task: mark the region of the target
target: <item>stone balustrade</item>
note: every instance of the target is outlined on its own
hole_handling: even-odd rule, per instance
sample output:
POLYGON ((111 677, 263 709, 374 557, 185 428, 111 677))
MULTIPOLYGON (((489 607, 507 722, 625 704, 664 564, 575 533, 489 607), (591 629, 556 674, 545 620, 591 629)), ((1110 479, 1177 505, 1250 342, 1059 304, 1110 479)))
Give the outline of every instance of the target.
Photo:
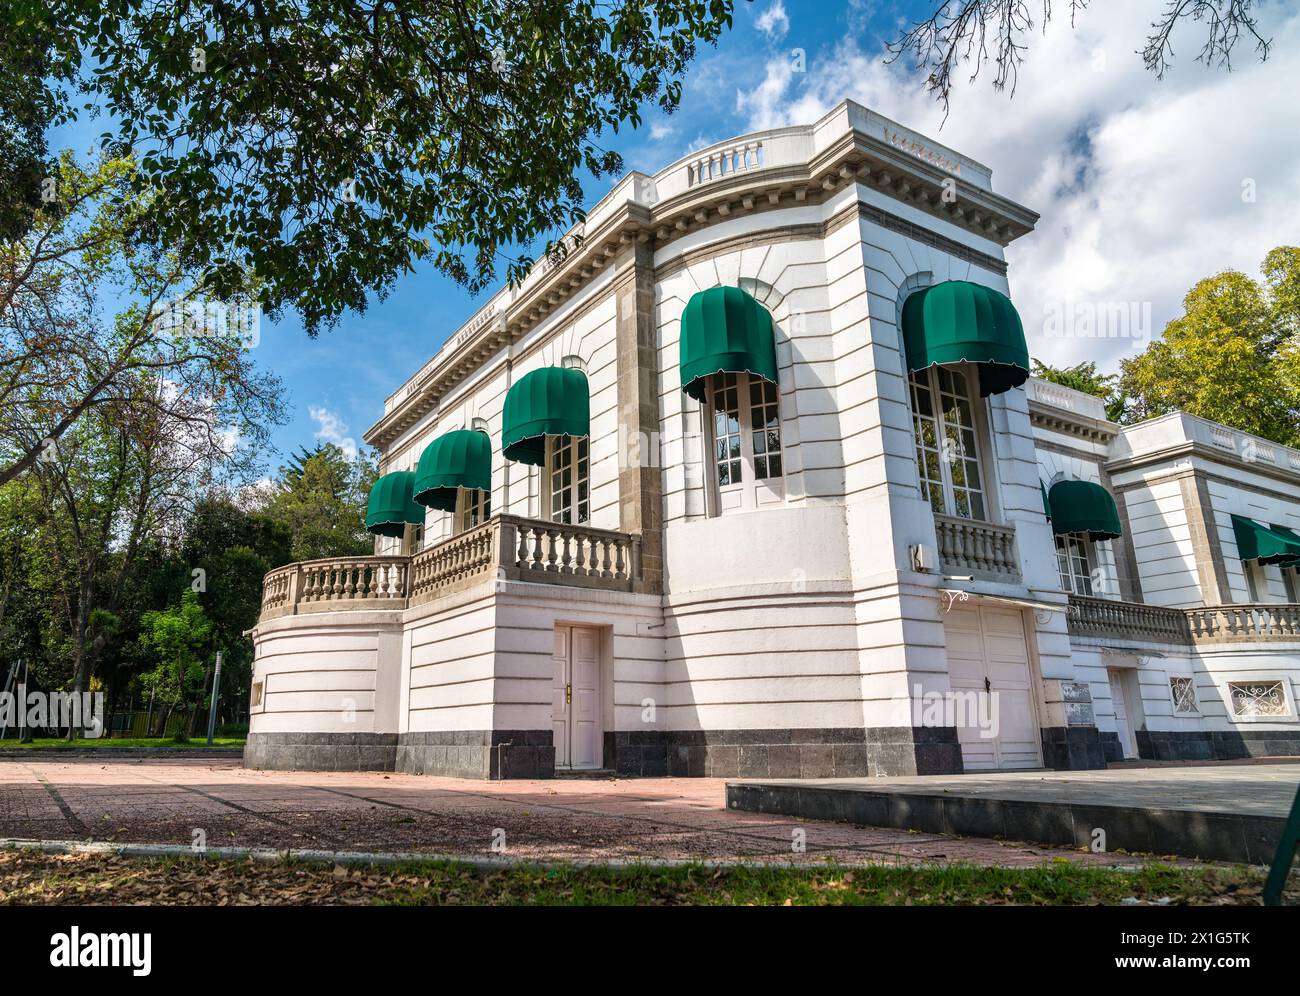
POLYGON ((935 514, 935 521, 939 555, 944 572, 970 575, 979 579, 992 580, 1019 581, 1020 575, 1015 548, 1015 533, 1013 527, 950 516, 935 514))
POLYGON ((1199 643, 1220 643, 1244 641, 1281 640, 1300 640, 1300 604, 1293 603, 1273 604, 1250 603, 1204 607, 1186 610, 1192 641, 1199 643))
POLYGON ((1072 634, 1100 638, 1124 639, 1150 644, 1198 645, 1217 643, 1292 640, 1300 641, 1300 604, 1290 603, 1268 604, 1241 604, 1182 609, 1105 599, 1070 595, 1067 623, 1072 634))
POLYGON ((1190 640, 1187 618, 1182 609, 1092 597, 1070 595, 1068 609, 1068 625, 1071 632, 1080 635, 1103 637, 1115 637, 1149 643, 1172 644, 1187 644, 1190 640))
POLYGON ((264 577, 261 621, 287 615, 312 612, 376 609, 404 609, 493 578, 632 592, 640 578, 640 540, 637 536, 579 525, 560 524, 500 514, 483 524, 432 546, 411 557, 400 556, 335 558, 288 565, 273 570, 264 577))

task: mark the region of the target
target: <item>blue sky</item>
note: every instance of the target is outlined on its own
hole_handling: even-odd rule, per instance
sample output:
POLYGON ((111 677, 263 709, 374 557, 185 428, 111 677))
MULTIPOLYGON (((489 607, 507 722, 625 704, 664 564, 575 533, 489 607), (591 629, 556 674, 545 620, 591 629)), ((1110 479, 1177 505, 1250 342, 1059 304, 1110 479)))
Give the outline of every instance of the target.
MULTIPOLYGON (((650 111, 640 129, 604 139, 623 154, 627 168, 653 172, 691 150, 747 131, 811 121, 847 96, 993 167, 994 189, 1041 212, 1038 230, 1009 247, 1010 283, 1034 355, 1059 364, 1095 359, 1107 370, 1146 341, 1140 336, 1121 343, 1045 335, 1043 314, 1079 303, 1125 302, 1146 309, 1157 334, 1194 281, 1230 266, 1255 274, 1266 250, 1295 240, 1293 221, 1300 194, 1300 104, 1289 97, 1300 74, 1300 14, 1273 3, 1260 17, 1275 41, 1274 55, 1262 66, 1247 47, 1237 53, 1231 75, 1195 64, 1201 28, 1185 25, 1174 37, 1177 62, 1163 82, 1144 71, 1138 51, 1164 0, 1094 3, 1070 24, 1066 10, 1041 34, 1036 27, 1015 95, 994 92, 988 69, 971 85, 962 72, 947 119, 906 65, 884 65, 884 46, 926 3, 869 3, 862 0, 738 0, 734 27, 715 48, 702 48, 685 84, 681 110, 669 118, 650 111), (803 49, 803 72, 791 53, 803 49)), ((263 455, 271 469, 291 450, 321 440, 356 444, 382 412, 383 399, 432 354, 489 295, 472 296, 428 266, 398 281, 387 298, 311 341, 294 319, 263 324, 256 360, 283 378, 292 417, 273 437, 278 453, 263 455)), ((100 129, 83 127, 53 140, 84 147, 100 129)), ((587 181, 588 205, 599 199, 613 181, 587 181)))

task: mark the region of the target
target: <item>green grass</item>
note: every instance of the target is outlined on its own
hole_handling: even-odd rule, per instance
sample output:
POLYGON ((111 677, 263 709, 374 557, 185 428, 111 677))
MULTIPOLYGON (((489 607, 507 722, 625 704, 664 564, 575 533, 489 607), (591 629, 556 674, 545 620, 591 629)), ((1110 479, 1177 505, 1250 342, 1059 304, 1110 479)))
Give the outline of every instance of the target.
POLYGON ((347 865, 186 857, 149 859, 96 855, 53 855, 17 850, 0 852, 0 905, 125 903, 170 905, 247 904, 338 905, 1054 905, 1120 904, 1124 900, 1179 905, 1259 905, 1263 877, 1257 868, 1153 864, 1134 870, 1079 865, 1066 859, 1038 868, 1004 868, 964 865, 914 867, 883 865, 847 867, 830 865, 625 867, 522 864, 484 869, 458 861, 418 861, 395 865, 347 865))
POLYGON ((457 864, 405 868, 403 872, 419 884, 398 883, 371 897, 374 903, 384 905, 490 904, 495 905, 1038 905, 1117 904, 1127 898, 1188 903, 1217 902, 1244 889, 1253 896, 1259 896, 1258 874, 1247 870, 1189 869, 1156 864, 1135 872, 1062 863, 1049 868, 1017 869, 962 865, 918 867, 866 866, 850 868, 835 866, 636 867, 620 869, 563 866, 519 866, 505 870, 483 870, 457 864))
MULTIPOLYGON (((27 743, 22 743, 15 739, 0 740, 0 749, 38 749, 52 747, 99 748, 114 747, 207 748, 206 735, 200 735, 186 742, 178 742, 170 738, 80 738, 69 743, 65 738, 37 738, 27 743)), ((244 737, 230 738, 214 737, 212 747, 243 747, 246 741, 244 737)))

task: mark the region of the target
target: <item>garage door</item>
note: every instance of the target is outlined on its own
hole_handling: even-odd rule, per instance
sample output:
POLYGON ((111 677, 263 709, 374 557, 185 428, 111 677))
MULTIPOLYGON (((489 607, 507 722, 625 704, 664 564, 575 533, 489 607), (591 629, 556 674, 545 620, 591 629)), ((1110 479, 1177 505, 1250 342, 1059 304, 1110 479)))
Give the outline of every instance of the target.
MULTIPOLYGON (((984 716, 996 715, 996 727, 991 731, 979 728, 977 717, 967 714, 965 726, 961 709, 956 715, 965 771, 1042 767, 1041 753, 1023 614, 1015 609, 983 605, 953 607, 944 617, 950 685, 954 691, 993 694, 998 712, 992 714, 986 704, 981 711, 984 716)), ((963 701, 974 701, 974 697, 966 696, 963 701)))

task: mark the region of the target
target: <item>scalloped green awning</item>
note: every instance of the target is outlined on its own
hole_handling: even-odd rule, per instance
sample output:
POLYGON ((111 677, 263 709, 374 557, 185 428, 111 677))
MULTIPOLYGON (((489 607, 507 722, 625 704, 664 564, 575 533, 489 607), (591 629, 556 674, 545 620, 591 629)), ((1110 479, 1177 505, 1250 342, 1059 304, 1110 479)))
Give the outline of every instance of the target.
POLYGON ((1073 480, 1062 480, 1053 485, 1048 493, 1049 517, 1055 534, 1084 534, 1094 541, 1118 538, 1122 533, 1118 511, 1113 497, 1102 485, 1092 482, 1073 480))
POLYGON ((682 313, 679 346, 680 377, 683 391, 696 400, 704 401, 707 377, 719 372, 750 373, 772 383, 777 383, 777 372, 773 325, 770 312, 752 296, 737 286, 707 288, 692 296, 682 313))
POLYGON ((1013 304, 1005 295, 982 285, 965 281, 947 281, 914 292, 905 300, 902 312, 902 331, 908 369, 915 372, 937 364, 971 362, 978 366, 981 398, 1023 385, 1029 375, 1029 357, 1021 320, 1013 304))
POLYGON ((402 537, 407 524, 422 525, 425 518, 425 509, 413 500, 414 473, 410 471, 399 471, 383 475, 377 479, 370 491, 367 507, 366 528, 370 533, 390 537, 402 537))
POLYGON ((491 490, 491 442, 486 433, 477 430, 462 429, 450 431, 436 438, 422 452, 415 474, 414 487, 414 501, 427 507, 450 512, 455 511, 458 488, 491 490))
POLYGON ((505 400, 502 440, 503 452, 507 459, 540 466, 545 463, 545 436, 589 436, 589 392, 587 378, 583 372, 574 368, 544 367, 526 374, 510 388, 505 400))
POLYGON ((1300 562, 1300 537, 1285 527, 1267 526, 1245 517, 1233 514, 1231 519, 1240 559, 1245 560, 1256 560, 1263 564, 1279 564, 1283 566, 1294 566, 1300 562))
MULTIPOLYGON (((1275 525, 1270 525, 1271 530, 1293 543, 1296 548, 1300 551, 1300 535, 1286 527, 1275 525)), ((1279 565, 1284 568, 1295 568, 1300 569, 1300 554, 1296 559, 1283 561, 1279 565)))

